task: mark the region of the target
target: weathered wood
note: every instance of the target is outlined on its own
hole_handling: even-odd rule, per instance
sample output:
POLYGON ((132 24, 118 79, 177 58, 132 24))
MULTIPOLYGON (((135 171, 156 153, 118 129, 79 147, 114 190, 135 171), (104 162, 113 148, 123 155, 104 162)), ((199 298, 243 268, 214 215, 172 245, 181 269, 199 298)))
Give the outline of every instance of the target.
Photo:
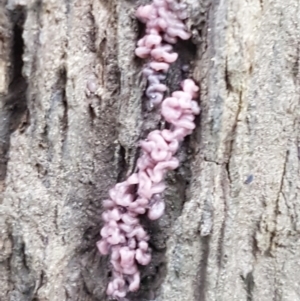
MULTIPOLYGON (((0 301, 19 301, 106 300, 105 291, 109 275, 107 258, 101 257, 95 247, 101 224, 101 200, 107 197, 108 189, 132 172, 139 151, 138 142, 149 131, 160 126, 159 113, 148 109, 143 94, 146 83, 140 74, 143 62, 134 56, 135 45, 143 29, 134 16, 135 8, 147 1, 111 0, 75 0, 71 1, 49 0, 0 0, 0 288, 0 301)), ((168 187, 165 195, 167 206, 166 215, 156 223, 144 222, 151 236, 153 260, 143 271, 142 287, 138 293, 129 296, 129 300, 192 301, 244 301, 300 300, 300 287, 297 273, 300 267, 299 136, 299 63, 300 19, 299 0, 218 0, 186 0, 189 11, 188 27, 194 32, 191 41, 178 44, 180 59, 170 71, 167 84, 175 90, 184 76, 179 67, 190 63, 190 74, 201 86, 200 104, 202 109, 195 133, 182 144, 179 154, 181 167, 167 176, 168 187)))

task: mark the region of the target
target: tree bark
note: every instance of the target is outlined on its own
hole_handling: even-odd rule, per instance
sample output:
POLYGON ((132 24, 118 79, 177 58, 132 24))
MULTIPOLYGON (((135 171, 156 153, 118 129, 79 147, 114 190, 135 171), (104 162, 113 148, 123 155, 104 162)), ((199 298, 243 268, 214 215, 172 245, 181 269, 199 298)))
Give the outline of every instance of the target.
MULTIPOLYGON (((147 83, 140 73, 144 62, 134 56, 136 42, 143 32, 143 27, 135 18, 135 9, 147 1, 119 0, 0 0, 0 275, 0 301, 78 301, 107 300, 105 290, 110 275, 108 258, 100 256, 95 246, 101 225, 101 201, 107 197, 109 188, 132 172, 139 154, 138 142, 151 130, 162 126, 159 110, 150 110, 143 94, 147 83)), ((299 272, 300 268, 300 201, 299 152, 300 148, 299 97, 299 61, 300 19, 299 0, 185 0, 189 13, 187 24, 193 34, 191 41, 178 43, 179 59, 168 74, 168 85, 175 91, 185 75, 180 68, 189 63, 189 74, 201 87, 199 102, 202 110, 195 133, 183 143, 178 154, 182 166, 167 176, 166 213, 159 221, 150 222, 145 217, 143 221, 151 237, 152 263, 142 270, 142 285, 139 291, 128 296, 129 300, 182 301, 245 301, 300 300, 299 272)))

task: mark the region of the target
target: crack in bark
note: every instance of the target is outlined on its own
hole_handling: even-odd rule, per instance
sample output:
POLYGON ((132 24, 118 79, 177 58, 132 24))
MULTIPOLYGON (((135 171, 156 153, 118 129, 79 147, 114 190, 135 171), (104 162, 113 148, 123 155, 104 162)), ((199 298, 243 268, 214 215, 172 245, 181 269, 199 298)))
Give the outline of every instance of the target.
POLYGON ((254 283, 254 279, 253 274, 254 273, 250 272, 246 275, 246 277, 241 276, 241 277, 245 284, 246 288, 247 297, 247 301, 253 301, 253 295, 254 283))
POLYGON ((230 76, 228 70, 228 58, 226 55, 225 62, 224 78, 224 79, 226 87, 226 89, 228 92, 228 94, 233 91, 233 87, 230 82, 230 76))
POLYGON ((118 183, 122 181, 125 177, 127 172, 128 166, 126 159, 126 149, 120 144, 118 144, 117 157, 116 159, 118 168, 116 169, 120 172, 118 172, 117 181, 118 183))
POLYGON ((42 269, 40 275, 40 277, 39 278, 37 287, 36 287, 34 295, 32 301, 39 301, 38 294, 39 289, 46 283, 44 283, 45 281, 45 276, 46 276, 44 271, 42 269))
POLYGON ((199 283, 195 282, 195 293, 198 292, 195 296, 195 300, 205 300, 206 288, 207 268, 208 261, 210 248, 210 236, 205 236, 207 237, 201 237, 202 254, 201 263, 199 267, 199 278, 200 282, 199 283))
POLYGON ((272 254, 272 248, 275 246, 273 245, 277 234, 277 218, 279 214, 279 203, 280 195, 284 193, 282 191, 283 189, 285 176, 286 172, 288 156, 289 154, 289 150, 287 150, 286 153, 283 169, 283 171, 281 177, 279 188, 277 195, 274 213, 275 214, 274 219, 274 224, 275 222, 274 229, 270 234, 271 235, 270 240, 269 246, 266 252, 272 254))
POLYGON ((69 125, 68 114, 68 105, 66 93, 67 75, 67 73, 66 68, 64 68, 60 71, 59 82, 59 86, 61 91, 61 95, 63 108, 63 116, 61 120, 62 138, 62 148, 64 151, 66 142, 69 125))
POLYGON ((1 114, 0 129, 0 153, 1 157, 0 162, 0 180, 4 180, 6 176, 6 168, 8 159, 7 155, 10 147, 10 135, 21 126, 23 129, 26 124, 26 120, 24 123, 24 116, 26 117, 27 108, 26 93, 28 84, 22 74, 23 62, 22 58, 23 54, 24 44, 22 36, 23 32, 23 25, 26 17, 25 12, 21 9, 11 11, 10 16, 11 21, 13 24, 13 34, 11 43, 12 47, 11 57, 10 59, 12 67, 11 73, 10 84, 8 89, 8 93, 3 99, 3 106, 1 114))
POLYGON ((261 9, 262 11, 263 9, 263 0, 259 0, 260 5, 261 9))
MULTIPOLYGON (((26 246, 24 241, 22 237, 18 235, 13 236, 13 251, 10 263, 11 281, 14 287, 11 291, 11 297, 14 301, 14 297, 17 300, 28 301, 32 300, 33 295, 35 286, 35 282, 34 277, 31 272, 30 265, 27 260, 26 253, 26 246)), ((20 229, 16 229, 17 232, 20 232, 20 229)))

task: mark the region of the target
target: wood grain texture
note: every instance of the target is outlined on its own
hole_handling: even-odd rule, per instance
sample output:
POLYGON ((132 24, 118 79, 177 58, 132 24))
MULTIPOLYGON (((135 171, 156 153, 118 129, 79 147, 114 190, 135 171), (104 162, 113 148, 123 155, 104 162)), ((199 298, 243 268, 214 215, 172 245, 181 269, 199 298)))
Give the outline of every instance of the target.
MULTIPOLYGON (((148 1, 108 0, 0 0, 0 275, 0 301, 104 301, 109 272, 108 259, 99 255, 95 247, 101 224, 101 200, 107 197, 109 188, 132 172, 139 154, 138 142, 151 130, 163 126, 158 110, 149 110, 143 94, 146 84, 140 73, 144 62, 134 56, 135 45, 144 30, 134 16, 135 9, 148 1)), ((193 34, 191 41, 179 43, 176 47, 181 57, 170 70, 167 81, 171 91, 177 88, 185 75, 181 70, 182 65, 189 64, 189 73, 201 86, 200 104, 202 109, 195 133, 183 143, 178 154, 182 165, 179 169, 168 174, 165 198, 167 204, 166 215, 157 222, 142 221, 152 237, 153 262, 142 270, 142 286, 139 292, 128 296, 130 301, 247 301, 300 300, 300 287, 297 273, 300 267, 300 250, 299 153, 300 147, 299 98, 299 65, 300 17, 299 0, 186 0, 189 12, 188 26, 193 34)))

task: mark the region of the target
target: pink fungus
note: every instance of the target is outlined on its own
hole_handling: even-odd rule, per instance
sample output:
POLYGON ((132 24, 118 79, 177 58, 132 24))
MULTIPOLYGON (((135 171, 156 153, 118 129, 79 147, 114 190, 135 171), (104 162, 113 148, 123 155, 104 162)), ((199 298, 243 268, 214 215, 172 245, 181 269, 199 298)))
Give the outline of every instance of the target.
POLYGON ((154 61, 152 63, 151 61, 149 65, 153 70, 158 71, 167 71, 169 68, 169 64, 164 62, 160 62, 154 61))
MULTIPOLYGON (((135 53, 139 58, 151 58, 144 69, 151 69, 156 73, 167 72, 171 64, 177 60, 178 54, 173 52, 173 47, 169 44, 175 44, 178 38, 185 40, 189 39, 191 35, 187 30, 186 26, 183 22, 187 15, 184 4, 179 4, 174 0, 156 0, 151 4, 140 7, 136 10, 136 15, 139 20, 146 25, 146 35, 138 41, 135 53)), ((147 71, 143 74, 147 77, 149 86, 146 93, 153 105, 157 105, 160 104, 163 98, 163 91, 158 91, 155 86, 159 81, 154 84, 151 81, 149 77, 153 75, 147 71)))
POLYGON ((143 58, 143 59, 148 57, 151 51, 150 50, 150 49, 144 46, 142 46, 137 48, 136 47, 135 53, 138 57, 143 58))
POLYGON ((176 53, 169 53, 162 48, 160 49, 154 49, 150 52, 152 57, 156 60, 159 61, 164 61, 168 63, 172 63, 176 61, 178 57, 178 54, 176 53))
POLYGON ((105 240, 100 240, 102 241, 98 241, 97 244, 98 249, 101 254, 106 255, 109 253, 109 245, 107 241, 105 240))
POLYGON ((133 291, 131 292, 138 290, 140 283, 140 273, 138 272, 136 272, 132 277, 130 280, 129 291, 133 291))
MULTIPOLYGON (((142 265, 148 265, 151 260, 151 255, 143 252, 144 251, 140 248, 138 249, 137 249, 135 257, 138 263, 142 265)), ((148 246, 147 247, 148 249, 148 246)))
POLYGON ((151 251, 148 244, 149 236, 143 228, 139 219, 140 215, 146 214, 150 220, 156 220, 163 215, 165 208, 165 203, 162 196, 166 187, 164 180, 167 171, 176 169, 180 163, 175 156, 181 141, 195 129, 194 118, 201 111, 195 99, 199 89, 191 78, 182 82, 182 90, 173 92, 171 96, 163 100, 164 94, 167 90, 167 86, 162 83, 171 64, 177 60, 178 54, 174 52, 172 44, 176 43, 178 38, 185 40, 189 38, 190 34, 182 20, 186 18, 185 4, 178 4, 175 0, 153 0, 154 3, 137 8, 136 16, 146 25, 146 35, 138 41, 135 52, 138 57, 150 59, 143 70, 143 74, 149 82, 145 93, 153 105, 161 104, 161 114, 170 125, 169 129, 157 130, 149 133, 146 140, 140 142, 141 154, 137 161, 137 171, 131 175, 124 181, 115 185, 109 192, 109 198, 103 201, 104 212, 102 214, 104 225, 100 232, 102 238, 97 244, 98 251, 104 255, 110 254, 110 262, 112 270, 112 278, 107 287, 107 294, 118 300, 124 300, 127 293, 137 291, 140 285, 140 274, 138 270, 138 265, 147 265, 151 260, 151 251))
POLYGON ((194 99, 197 95, 198 88, 192 80, 185 80, 182 84, 183 91, 174 91, 171 97, 166 98, 162 103, 162 115, 171 125, 171 129, 155 130, 147 135, 147 140, 141 142, 142 154, 137 163, 138 170, 125 181, 116 185, 109 193, 111 199, 103 201, 105 210, 102 215, 105 224, 101 231, 102 240, 96 244, 101 254, 106 255, 111 251, 111 263, 114 271, 113 275, 122 275, 114 276, 107 289, 107 293, 117 298, 124 295, 124 292, 137 290, 140 281, 137 264, 145 265, 150 262, 151 256, 147 241, 149 237, 141 225, 138 216, 146 213, 150 220, 156 220, 163 215, 165 208, 165 203, 159 195, 165 190, 164 177, 167 171, 176 169, 180 163, 174 155, 178 149, 180 142, 195 129, 194 117, 201 111, 194 99), (136 185, 137 190, 133 189, 136 185))
POLYGON ((148 218, 151 220, 155 220, 159 218, 163 215, 165 208, 165 203, 163 201, 159 201, 159 202, 154 203, 150 209, 148 211, 148 218))

